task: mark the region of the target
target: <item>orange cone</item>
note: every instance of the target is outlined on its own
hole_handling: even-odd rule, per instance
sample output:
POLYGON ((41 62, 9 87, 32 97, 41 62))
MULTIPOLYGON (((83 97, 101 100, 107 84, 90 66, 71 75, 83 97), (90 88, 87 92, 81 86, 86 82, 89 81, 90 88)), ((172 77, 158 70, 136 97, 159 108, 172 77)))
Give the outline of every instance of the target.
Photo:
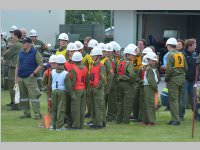
POLYGON ((51 121, 51 115, 50 114, 46 114, 45 116, 44 114, 44 127, 48 129, 50 127, 51 121))
POLYGON ((159 99, 158 96, 158 92, 159 91, 155 92, 154 97, 154 107, 157 108, 158 108, 158 103, 159 99))

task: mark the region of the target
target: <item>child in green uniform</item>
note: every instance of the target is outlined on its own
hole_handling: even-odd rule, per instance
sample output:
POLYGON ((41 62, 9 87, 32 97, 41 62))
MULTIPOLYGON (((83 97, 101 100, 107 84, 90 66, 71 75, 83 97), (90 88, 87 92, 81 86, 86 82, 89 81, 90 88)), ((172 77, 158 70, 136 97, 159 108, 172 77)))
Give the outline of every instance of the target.
POLYGON ((144 89, 144 103, 143 122, 147 125, 154 125, 155 123, 156 118, 155 115, 154 98, 155 92, 157 92, 157 89, 158 79, 156 71, 153 67, 155 66, 157 59, 157 57, 155 53, 153 52, 151 52, 144 56, 143 61, 144 69, 142 74, 144 89))
POLYGON ((90 91, 92 106, 92 123, 91 123, 88 125, 92 128, 98 129, 104 127, 105 127, 105 107, 104 92, 105 81, 106 83, 105 75, 106 73, 104 65, 100 62, 100 57, 103 55, 101 50, 99 48, 95 47, 91 52, 90 55, 91 55, 94 62, 90 70, 90 82, 89 80, 90 91))
POLYGON ((59 54, 60 55, 57 55, 56 63, 58 64, 57 68, 52 70, 51 73, 50 79, 51 87, 52 93, 51 91, 52 99, 52 124, 50 128, 51 129, 61 130, 65 129, 64 126, 64 117, 66 101, 66 91, 67 85, 69 82, 68 72, 64 70, 64 64, 66 61, 65 57, 63 55, 59 54))

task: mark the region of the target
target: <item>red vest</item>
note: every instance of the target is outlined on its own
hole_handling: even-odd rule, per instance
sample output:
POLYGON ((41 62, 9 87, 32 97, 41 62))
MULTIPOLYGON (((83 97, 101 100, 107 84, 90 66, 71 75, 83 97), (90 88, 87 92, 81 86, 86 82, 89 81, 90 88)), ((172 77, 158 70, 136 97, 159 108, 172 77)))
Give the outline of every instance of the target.
POLYGON ((118 72, 116 73, 120 76, 124 75, 124 71, 126 62, 124 60, 122 63, 121 61, 118 67, 118 72))
POLYGON ((45 71, 45 75, 47 76, 48 79, 51 73, 51 69, 49 68, 45 71))
POLYGON ((87 67, 85 65, 83 69, 78 68, 76 65, 73 65, 73 69, 75 70, 76 74, 76 81, 74 86, 74 90, 82 90, 86 89, 86 79, 88 71, 87 67))
POLYGON ((142 80, 144 80, 144 78, 145 70, 143 69, 142 68, 141 75, 142 80))
POLYGON ((67 71, 69 72, 72 68, 73 66, 73 64, 68 61, 66 61, 66 64, 65 62, 64 67, 66 70, 67 71))
POLYGON ((97 66, 92 65, 91 67, 90 74, 90 86, 93 87, 97 87, 99 85, 100 75, 100 69, 102 65, 100 62, 97 66))

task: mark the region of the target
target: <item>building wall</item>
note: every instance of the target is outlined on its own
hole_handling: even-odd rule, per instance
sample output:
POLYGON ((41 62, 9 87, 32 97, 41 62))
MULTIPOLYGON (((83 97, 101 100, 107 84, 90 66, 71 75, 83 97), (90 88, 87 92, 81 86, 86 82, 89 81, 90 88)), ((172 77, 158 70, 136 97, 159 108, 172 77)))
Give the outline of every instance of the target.
POLYGON ((118 42, 123 47, 127 46, 130 43, 135 43, 136 41, 136 37, 137 31, 136 33, 137 26, 137 22, 136 11, 132 10, 115 10, 114 13, 114 28, 115 26, 114 33, 114 40, 118 42))
POLYGON ((39 37, 38 38, 47 43, 51 43, 53 46, 55 43, 55 38, 56 34, 59 34, 59 24, 64 24, 65 16, 64 10, 51 10, 50 14, 48 10, 37 10, 39 11, 34 10, 34 11, 25 10, 23 11, 1 11, 1 27, 3 31, 4 32, 9 33, 9 30, 10 26, 15 25, 19 28, 25 28, 28 30, 28 34, 31 29, 35 29, 38 33, 39 37))

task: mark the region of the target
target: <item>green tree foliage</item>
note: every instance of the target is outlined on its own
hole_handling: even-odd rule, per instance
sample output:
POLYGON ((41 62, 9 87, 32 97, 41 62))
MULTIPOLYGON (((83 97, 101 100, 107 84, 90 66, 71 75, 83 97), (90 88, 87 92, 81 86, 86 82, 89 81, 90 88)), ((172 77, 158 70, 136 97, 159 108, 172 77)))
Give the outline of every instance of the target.
POLYGON ((66 10, 65 13, 65 23, 68 24, 105 24, 105 28, 111 27, 110 26, 110 10, 66 10))

